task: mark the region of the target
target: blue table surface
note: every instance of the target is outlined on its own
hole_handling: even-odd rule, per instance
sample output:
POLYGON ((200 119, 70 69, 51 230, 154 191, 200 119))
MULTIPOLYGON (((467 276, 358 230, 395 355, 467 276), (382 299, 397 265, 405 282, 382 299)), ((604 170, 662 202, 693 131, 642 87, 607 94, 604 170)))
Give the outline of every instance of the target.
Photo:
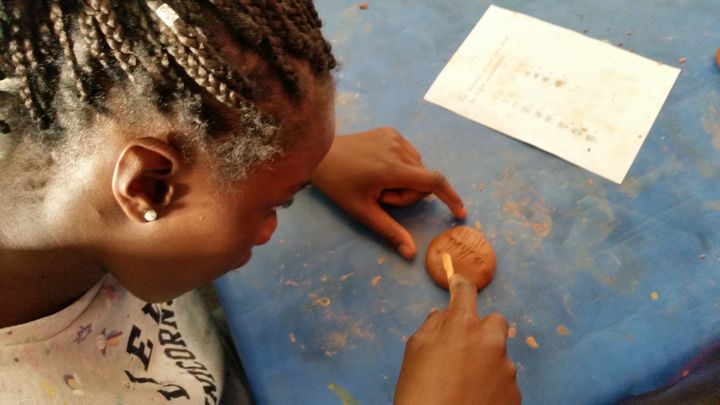
MULTIPOLYGON (((384 125, 396 126, 421 152, 426 165, 444 172, 464 199, 469 211, 467 226, 480 226, 496 250, 498 262, 495 280, 479 296, 478 313, 500 312, 514 324, 518 334, 508 342, 509 354, 516 363, 525 404, 598 404, 659 387, 680 376, 696 354, 720 340, 720 186, 720 72, 714 63, 714 53, 720 45, 719 0, 499 0, 494 3, 609 42, 683 70, 623 184, 619 186, 543 152, 422 100, 425 91, 491 3, 487 0, 430 1, 416 0, 370 1, 368 10, 360 10, 356 1, 320 0, 317 4, 326 33, 342 66, 337 75, 337 132, 347 133, 384 125), (525 342, 529 336, 538 341, 536 350, 525 342)), ((378 237, 349 218, 316 190, 303 191, 293 207, 280 213, 280 225, 271 243, 255 249, 253 262, 215 282, 257 401, 263 404, 391 404, 405 342, 433 308, 447 305, 448 293, 436 287, 425 273, 422 259, 428 242, 438 233, 458 224, 439 200, 427 199, 412 207, 390 211, 416 238, 419 258, 406 263, 378 237)))

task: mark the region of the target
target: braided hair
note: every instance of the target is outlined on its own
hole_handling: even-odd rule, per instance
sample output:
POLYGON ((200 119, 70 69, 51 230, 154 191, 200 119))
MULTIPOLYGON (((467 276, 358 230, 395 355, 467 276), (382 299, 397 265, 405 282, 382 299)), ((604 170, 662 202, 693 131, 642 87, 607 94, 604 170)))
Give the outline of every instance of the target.
POLYGON ((321 34, 321 23, 311 0, 0 0, 0 137, 14 134, 49 146, 61 142, 67 133, 68 111, 73 110, 86 119, 107 111, 108 96, 115 85, 148 87, 142 94, 149 97, 160 112, 171 112, 174 106, 185 104, 207 140, 218 134, 213 128, 215 117, 205 101, 208 97, 237 112, 241 133, 215 150, 224 162, 236 162, 229 175, 245 175, 249 165, 260 163, 280 151, 283 143, 277 139, 278 125, 275 118, 258 111, 256 104, 265 92, 255 72, 242 74, 225 61, 215 26, 220 23, 241 50, 258 56, 289 99, 294 102, 301 101, 304 94, 300 84, 297 61, 306 62, 314 76, 324 78, 336 65, 328 43, 321 34), (18 111, 25 112, 26 119, 18 116, 18 111))

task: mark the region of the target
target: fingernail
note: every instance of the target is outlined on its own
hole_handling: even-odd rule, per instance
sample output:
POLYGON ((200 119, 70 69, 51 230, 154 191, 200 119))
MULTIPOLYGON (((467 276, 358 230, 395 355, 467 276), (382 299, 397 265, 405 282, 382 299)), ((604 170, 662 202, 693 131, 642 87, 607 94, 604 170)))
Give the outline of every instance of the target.
POLYGON ((475 287, 476 286, 464 277, 459 274, 455 273, 449 278, 448 282, 450 289, 452 289, 454 285, 463 284, 465 284, 469 286, 475 287))
POLYGON ((398 249, 401 255, 405 258, 409 260, 413 258, 414 254, 414 250, 411 246, 407 244, 402 244, 398 249))
POLYGON ((459 218, 465 218, 467 214, 467 209, 464 205, 461 209, 459 216, 459 218))

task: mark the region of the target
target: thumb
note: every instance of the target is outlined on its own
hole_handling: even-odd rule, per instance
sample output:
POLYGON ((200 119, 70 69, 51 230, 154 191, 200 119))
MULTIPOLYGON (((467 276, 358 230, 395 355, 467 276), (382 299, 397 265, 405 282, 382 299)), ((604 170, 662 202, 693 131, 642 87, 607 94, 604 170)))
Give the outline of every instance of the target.
POLYGON ((415 245, 412 237, 407 230, 398 223, 384 210, 374 201, 369 207, 358 219, 372 230, 398 249, 401 255, 408 260, 412 259, 416 253, 415 245))

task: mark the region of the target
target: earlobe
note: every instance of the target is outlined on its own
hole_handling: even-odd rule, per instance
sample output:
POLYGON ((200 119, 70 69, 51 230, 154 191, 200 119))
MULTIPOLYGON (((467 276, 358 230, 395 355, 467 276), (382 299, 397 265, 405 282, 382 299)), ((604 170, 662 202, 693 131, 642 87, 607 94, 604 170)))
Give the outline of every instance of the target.
POLYGON ((160 217, 174 201, 176 185, 176 174, 179 170, 183 162, 180 153, 176 148, 160 139, 147 137, 130 141, 117 158, 112 179, 112 188, 115 199, 125 214, 131 219, 138 222, 151 222, 160 217))

